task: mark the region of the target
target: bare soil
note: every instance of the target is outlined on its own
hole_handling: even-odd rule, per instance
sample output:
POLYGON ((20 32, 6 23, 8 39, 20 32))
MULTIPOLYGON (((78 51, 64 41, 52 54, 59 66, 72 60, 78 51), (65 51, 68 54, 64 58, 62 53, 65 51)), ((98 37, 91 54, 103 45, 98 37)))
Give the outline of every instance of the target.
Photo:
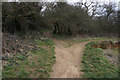
POLYGON ((83 42, 75 44, 70 47, 63 47, 67 44, 63 41, 58 40, 54 40, 55 44, 56 44, 55 47, 55 51, 56 55, 55 53, 56 58, 56 62, 53 66, 53 72, 49 73, 51 74, 51 78, 81 78, 83 73, 84 72, 79 71, 81 70, 81 65, 82 67, 81 60, 84 47, 85 49, 85 44, 89 42, 83 42))

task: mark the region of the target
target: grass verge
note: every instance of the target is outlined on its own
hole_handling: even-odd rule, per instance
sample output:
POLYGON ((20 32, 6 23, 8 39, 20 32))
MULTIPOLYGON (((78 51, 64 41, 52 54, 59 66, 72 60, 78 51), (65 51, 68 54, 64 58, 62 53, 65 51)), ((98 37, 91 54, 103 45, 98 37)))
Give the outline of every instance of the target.
POLYGON ((7 63, 7 65, 3 68, 2 77, 5 78, 49 78, 50 76, 50 74, 49 74, 52 70, 52 66, 55 61, 55 57, 54 54, 55 54, 54 50, 55 46, 54 48, 54 43, 49 39, 45 39, 43 40, 37 40, 35 41, 36 45, 36 47, 32 50, 26 54, 27 53, 23 53, 16 55, 14 55, 12 59, 6 61, 7 63))
POLYGON ((111 63, 110 62, 107 58, 105 58, 107 57, 102 54, 104 51, 103 49, 99 48, 92 48, 91 45, 93 44, 97 44, 97 42, 88 42, 90 43, 86 44, 86 50, 85 48, 82 60, 83 65, 82 70, 84 72, 83 77, 86 78, 118 78, 118 67, 116 66, 111 63))
POLYGON ((75 44, 77 43, 91 41, 95 41, 93 40, 98 41, 102 41, 106 40, 110 41, 108 40, 113 41, 118 41, 118 38, 114 38, 104 37, 97 37, 95 38, 80 38, 82 39, 78 38, 70 38, 66 41, 69 41, 66 43, 68 44, 64 46, 66 47, 70 47, 75 44))

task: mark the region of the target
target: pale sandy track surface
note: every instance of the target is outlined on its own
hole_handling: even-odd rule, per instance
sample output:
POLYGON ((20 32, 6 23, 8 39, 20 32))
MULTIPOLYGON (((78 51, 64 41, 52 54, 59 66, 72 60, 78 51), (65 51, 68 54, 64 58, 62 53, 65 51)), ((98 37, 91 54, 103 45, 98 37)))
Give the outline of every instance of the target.
POLYGON ((55 44, 56 44, 55 47, 55 51, 56 55, 55 53, 56 58, 56 62, 53 66, 53 72, 49 73, 51 74, 51 78, 81 78, 82 72, 80 71, 81 69, 81 60, 84 47, 85 49, 85 44, 89 42, 83 42, 72 45, 71 47, 65 48, 65 44, 67 44, 63 41, 58 40, 54 40, 55 44))

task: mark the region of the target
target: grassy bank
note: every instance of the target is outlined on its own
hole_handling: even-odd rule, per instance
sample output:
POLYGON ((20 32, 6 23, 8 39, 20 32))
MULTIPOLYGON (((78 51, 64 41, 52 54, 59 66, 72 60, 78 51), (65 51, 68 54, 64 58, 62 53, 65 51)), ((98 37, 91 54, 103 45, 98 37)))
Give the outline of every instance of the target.
POLYGON ((55 61, 54 50, 55 46, 54 48, 54 43, 49 39, 44 39, 42 40, 36 40, 35 42, 35 46, 31 51, 27 53, 23 53, 16 55, 13 56, 12 59, 6 61, 7 65, 3 68, 3 72, 2 77, 5 78, 46 78, 50 77, 49 71, 50 73, 52 70, 52 65, 55 61))
MULTIPOLYGON (((74 44, 80 43, 81 42, 94 41, 94 40, 97 41, 105 41, 103 40, 112 41, 116 41, 120 40, 120 39, 116 38, 108 37, 94 37, 96 38, 92 37, 94 38, 90 37, 88 38, 87 37, 83 38, 72 38, 64 39, 65 42, 67 39, 67 45, 65 45, 65 47, 69 47, 73 45, 74 44)), ((57 39, 58 39, 58 38, 57 37, 57 39)))
POLYGON ((85 48, 82 61, 83 65, 82 70, 84 72, 83 77, 86 78, 118 78, 118 67, 111 63, 106 57, 106 56, 102 54, 104 51, 103 49, 99 48, 92 48, 91 45, 96 43, 97 45, 97 42, 89 42, 86 46, 86 50, 85 48))

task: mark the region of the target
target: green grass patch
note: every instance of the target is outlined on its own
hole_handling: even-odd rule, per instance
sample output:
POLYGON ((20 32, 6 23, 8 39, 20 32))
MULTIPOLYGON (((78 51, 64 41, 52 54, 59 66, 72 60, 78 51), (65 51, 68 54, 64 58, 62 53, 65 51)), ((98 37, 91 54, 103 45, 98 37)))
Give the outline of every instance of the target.
POLYGON ((48 39, 36 40, 36 44, 41 45, 46 45, 51 46, 55 45, 52 40, 51 40, 47 38, 48 39))
POLYGON ((96 44, 99 42, 89 42, 86 46, 86 50, 85 48, 82 60, 83 65, 82 70, 84 72, 85 72, 83 75, 84 78, 118 78, 118 67, 112 64, 107 58, 105 58, 107 57, 102 54, 104 51, 103 49, 99 48, 92 48, 91 46, 92 44, 96 44))
POLYGON ((75 40, 78 42, 84 42, 92 40, 107 40, 114 41, 118 40, 118 38, 106 37, 98 37, 94 38, 84 38, 80 40, 75 40))
POLYGON ((70 47, 75 44, 77 43, 91 41, 95 41, 93 40, 98 41, 108 40, 111 41, 118 41, 118 38, 106 37, 98 37, 94 38, 72 38, 62 39, 68 42, 67 43, 65 46, 65 48, 70 47))
POLYGON ((52 41, 53 40, 47 39, 43 40, 37 40, 35 41, 36 45, 42 46, 46 46, 46 48, 38 47, 34 48, 36 49, 31 50, 29 54, 23 53, 16 55, 13 56, 13 58, 7 61, 9 63, 3 68, 2 77, 5 78, 31 78, 31 76, 34 78, 49 78, 50 76, 50 74, 49 74, 52 70, 52 66, 55 61, 55 57, 56 59, 54 49, 55 49, 54 44, 52 41), (29 58, 30 56, 30 60, 29 58))
POLYGON ((6 61, 9 63, 3 68, 2 73, 2 77, 5 78, 20 78, 20 77, 24 78, 28 77, 29 73, 27 73, 24 67, 26 67, 24 66, 28 64, 28 58, 27 60, 28 55, 24 53, 19 54, 13 55, 13 56, 10 60, 6 61))

